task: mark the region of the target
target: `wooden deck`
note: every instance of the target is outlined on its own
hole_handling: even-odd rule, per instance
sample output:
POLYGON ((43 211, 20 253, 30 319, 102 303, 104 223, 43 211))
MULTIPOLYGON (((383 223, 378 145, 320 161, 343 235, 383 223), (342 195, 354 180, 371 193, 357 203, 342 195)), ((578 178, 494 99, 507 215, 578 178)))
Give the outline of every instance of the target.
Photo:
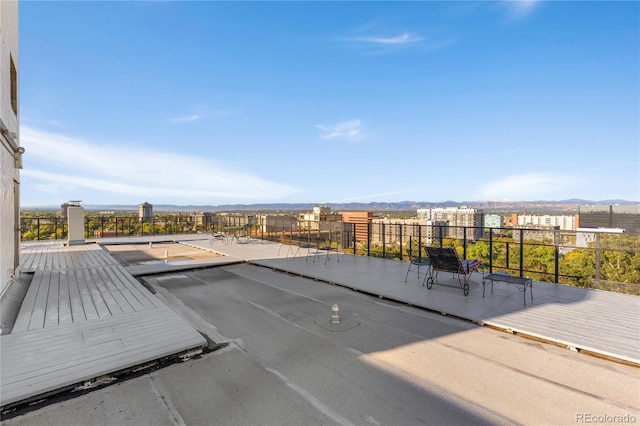
POLYGON ((90 379, 204 345, 206 341, 197 331, 139 283, 98 244, 64 247, 60 241, 22 244, 21 260, 24 272, 33 273, 33 279, 25 296, 11 333, 0 337, 0 348, 2 376, 1 387, 1 403, 2 407, 54 390, 77 384, 90 379))
POLYGON ((523 306, 523 295, 519 287, 497 282, 492 293, 489 286, 483 299, 482 273, 471 274, 469 295, 465 297, 456 278, 452 278, 452 274, 441 273, 436 284, 430 290, 423 286, 423 267, 419 279, 415 273, 410 273, 408 283, 404 282, 409 262, 360 256, 340 255, 340 262, 336 262, 332 253, 329 262, 324 262, 325 252, 321 256, 320 261, 312 262, 305 249, 300 250, 283 248, 278 244, 256 241, 252 244, 226 245, 217 242, 210 245, 205 240, 190 243, 209 247, 234 258, 250 259, 252 263, 339 285, 449 315, 552 342, 572 349, 585 351, 640 365, 640 297, 603 291, 592 290, 541 282, 533 282, 533 302, 527 294, 527 305, 523 306))

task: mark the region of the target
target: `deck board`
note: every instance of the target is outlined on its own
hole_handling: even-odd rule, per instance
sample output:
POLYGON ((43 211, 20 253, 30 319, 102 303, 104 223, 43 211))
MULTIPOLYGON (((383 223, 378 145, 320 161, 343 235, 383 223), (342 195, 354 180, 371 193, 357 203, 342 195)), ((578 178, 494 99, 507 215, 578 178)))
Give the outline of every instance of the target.
POLYGON ((48 327, 57 326, 59 322, 59 292, 60 274, 56 272, 51 274, 48 297, 47 301, 46 312, 45 318, 44 327, 48 327))
POLYGON ((10 334, 0 336, 0 358, 2 374, 1 389, 1 403, 3 407, 44 393, 193 348, 206 345, 205 339, 188 323, 165 305, 136 280, 98 244, 90 244, 67 247, 58 242, 25 245, 21 251, 23 271, 35 273, 10 334))
POLYGON ((34 303, 29 324, 29 330, 44 327, 46 308, 51 282, 51 272, 45 270, 42 274, 38 291, 34 303))
POLYGON ((61 271, 59 275, 60 279, 59 284, 59 298, 58 302, 59 304, 58 308, 59 312, 59 325, 71 324, 73 319, 71 309, 71 302, 69 288, 69 274, 65 271, 61 271))
POLYGON ((25 331, 29 329, 29 324, 31 320, 31 314, 34 308, 36 299, 42 280, 42 273, 35 275, 24 298, 15 321, 12 332, 25 331))
POLYGON ((91 269, 83 270, 83 278, 95 309, 97 314, 99 318, 104 318, 112 315, 105 301, 103 296, 100 292, 97 286, 96 281, 97 275, 94 275, 95 271, 95 268, 91 269))
POLYGON ((82 322, 86 321, 86 318, 80 295, 76 274, 76 270, 72 269, 68 271, 69 285, 69 291, 71 310, 72 318, 74 323, 82 322))
POLYGON ((86 269, 76 271, 76 276, 79 289, 80 297, 84 312, 84 314, 87 320, 94 320, 100 318, 98 314, 94 299, 91 295, 89 290, 87 278, 89 278, 86 273, 88 269, 86 269))
POLYGON ((111 316, 122 315, 124 312, 123 308, 120 306, 109 288, 108 284, 104 282, 103 276, 100 269, 93 269, 91 271, 93 282, 100 293, 103 300, 106 305, 111 316))
POLYGON ((176 321, 177 316, 168 307, 146 311, 145 316, 138 312, 125 316, 93 322, 100 328, 91 329, 77 324, 65 327, 58 333, 38 331, 38 339, 25 342, 26 333, 2 336, 2 369, 11 373, 3 374, 2 389, 2 401, 3 405, 79 382, 108 373, 140 364, 190 348, 203 345, 205 340, 184 321, 176 321), (38 347, 47 347, 49 343, 65 341, 66 345, 54 346, 45 353, 29 352, 29 348, 38 347), (12 357, 8 348, 14 352, 12 357), (103 330, 115 330, 110 333, 103 330))

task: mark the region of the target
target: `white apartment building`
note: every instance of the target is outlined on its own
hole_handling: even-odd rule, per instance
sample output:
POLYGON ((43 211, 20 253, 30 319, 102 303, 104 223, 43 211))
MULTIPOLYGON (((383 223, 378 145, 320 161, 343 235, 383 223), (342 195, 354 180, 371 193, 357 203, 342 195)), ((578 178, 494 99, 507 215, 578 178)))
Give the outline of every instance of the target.
POLYGON ((19 263, 20 223, 20 179, 19 170, 22 166, 22 154, 25 150, 19 146, 19 93, 18 89, 19 79, 18 32, 18 2, 2 0, 0 4, 0 158, 0 177, 1 181, 0 214, 0 294, 4 295, 9 286, 20 273, 19 263))
POLYGON ((421 233, 425 232, 424 226, 426 223, 424 220, 414 219, 405 220, 401 219, 374 218, 371 223, 371 234, 370 239, 372 243, 379 244, 384 243, 386 244, 403 242, 408 243, 410 238, 416 239, 419 237, 426 237, 421 233))
POLYGON ((577 215, 518 215, 517 220, 517 224, 520 226, 528 226, 526 225, 537 226, 554 227, 559 226, 561 230, 576 230, 577 219, 577 215))
POLYGON ((466 238, 469 240, 475 240, 482 237, 483 225, 483 212, 474 208, 462 207, 443 207, 445 208, 422 209, 417 209, 417 217, 420 219, 440 223, 447 223, 447 232, 446 236, 450 238, 463 239, 465 236, 465 231, 464 227, 467 227, 466 231, 466 238))
POLYGON ((415 240, 420 242, 421 244, 431 246, 438 240, 441 232, 446 234, 447 227, 447 223, 428 220, 416 219, 373 219, 371 230, 371 242, 377 244, 386 243, 384 244, 397 243, 408 244, 410 240, 415 240))

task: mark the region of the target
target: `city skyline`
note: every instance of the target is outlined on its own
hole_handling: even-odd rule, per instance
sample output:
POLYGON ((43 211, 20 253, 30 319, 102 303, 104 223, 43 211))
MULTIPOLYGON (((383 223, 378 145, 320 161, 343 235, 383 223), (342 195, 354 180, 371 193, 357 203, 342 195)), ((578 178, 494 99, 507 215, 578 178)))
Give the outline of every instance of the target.
POLYGON ((25 2, 20 4, 20 144, 26 148, 21 175, 22 206, 58 205, 71 198, 90 204, 135 204, 218 205, 225 204, 391 202, 407 200, 494 200, 498 201, 583 199, 640 201, 640 99, 640 5, 632 2, 513 2, 304 3, 296 2, 165 2, 61 3, 25 2))

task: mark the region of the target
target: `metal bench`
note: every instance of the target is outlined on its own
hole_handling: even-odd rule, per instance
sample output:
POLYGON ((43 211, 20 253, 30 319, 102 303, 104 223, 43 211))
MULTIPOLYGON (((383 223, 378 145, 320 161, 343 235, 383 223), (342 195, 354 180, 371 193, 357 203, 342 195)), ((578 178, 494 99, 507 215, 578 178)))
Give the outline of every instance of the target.
POLYGON ((464 260, 459 258, 455 249, 450 247, 445 248, 437 247, 425 247, 431 264, 429 271, 429 275, 426 280, 427 288, 430 290, 434 282, 437 282, 438 272, 450 272, 457 275, 460 286, 463 290, 464 295, 467 296, 469 292, 469 280, 473 271, 479 270, 481 263, 476 260, 464 260))
POLYGON ((509 284, 513 284, 520 290, 517 286, 522 286, 523 298, 524 304, 526 307, 526 292, 527 286, 530 290, 531 301, 533 301, 532 288, 532 279, 529 277, 519 277, 510 275, 506 273, 491 273, 489 274, 483 275, 483 297, 484 299, 485 289, 489 281, 491 284, 491 290, 493 293, 493 285, 494 281, 500 281, 505 282, 509 284))

